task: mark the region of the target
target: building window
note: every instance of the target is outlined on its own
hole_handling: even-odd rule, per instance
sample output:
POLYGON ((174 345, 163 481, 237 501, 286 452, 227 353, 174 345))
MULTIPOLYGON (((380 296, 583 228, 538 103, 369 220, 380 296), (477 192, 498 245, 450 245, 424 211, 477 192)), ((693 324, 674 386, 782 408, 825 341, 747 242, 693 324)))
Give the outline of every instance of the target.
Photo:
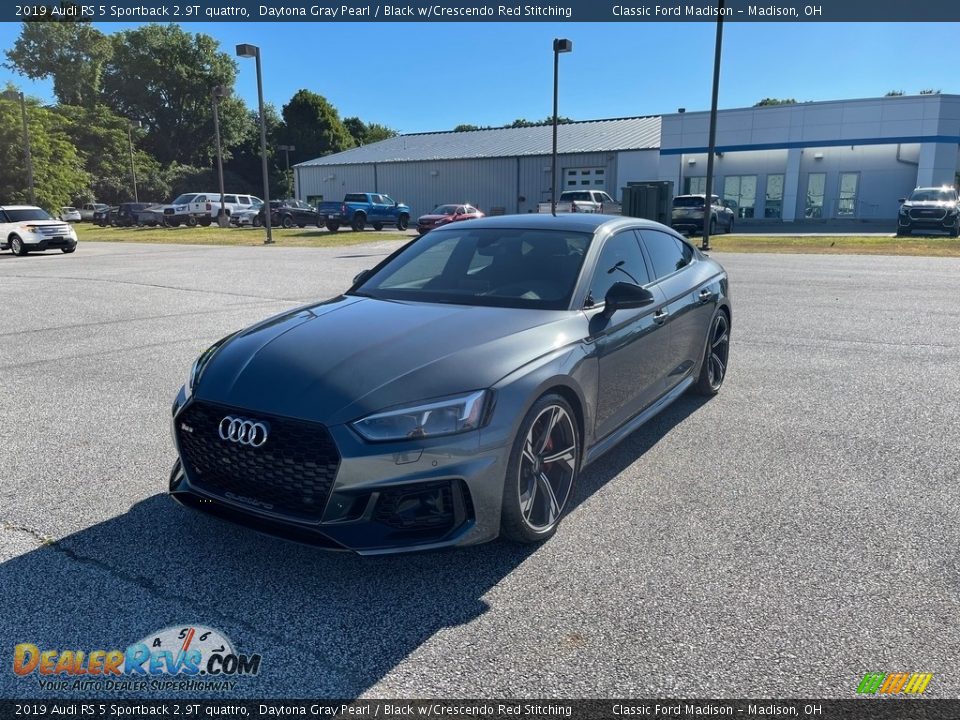
POLYGON ((764 217, 778 219, 782 218, 782 209, 784 185, 784 174, 772 174, 767 176, 766 181, 766 191, 764 217))
POLYGON ((724 180, 724 189, 723 198, 726 204, 733 209, 738 218, 753 218, 756 204, 757 175, 744 175, 742 176, 726 176, 724 180))
POLYGON ((804 217, 808 219, 815 219, 823 217, 826 173, 808 173, 808 179, 804 217))
POLYGON ((839 193, 837 208, 837 217, 852 217, 856 216, 856 208, 859 176, 859 172, 845 172, 840 174, 839 193))
POLYGON ((694 177, 688 177, 684 179, 684 194, 705 194, 706 190, 706 176, 696 176, 694 177))
POLYGON ((566 186, 571 187, 582 187, 605 188, 604 168, 589 167, 591 168, 571 168, 566 170, 566 186))

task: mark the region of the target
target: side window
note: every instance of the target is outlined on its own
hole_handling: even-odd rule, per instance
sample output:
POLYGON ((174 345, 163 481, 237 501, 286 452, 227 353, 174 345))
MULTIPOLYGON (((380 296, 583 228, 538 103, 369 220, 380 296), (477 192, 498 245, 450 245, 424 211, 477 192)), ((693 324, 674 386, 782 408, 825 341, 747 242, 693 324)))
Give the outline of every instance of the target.
POLYGON ((9 223, 10 221, 6 214, 3 210, 0 210, 0 223, 9 223))
POLYGON ((685 267, 692 261, 694 254, 693 248, 688 244, 669 234, 660 231, 643 229, 642 233, 644 244, 652 263, 657 280, 685 267))
POLYGON ((223 196, 224 200, 224 203, 228 203, 235 204, 237 203, 237 196, 233 195, 225 195, 223 196))
POLYGON ((207 200, 205 195, 198 195, 192 199, 187 201, 188 203, 190 202, 199 203, 206 202, 207 200))
POLYGON ((633 230, 626 230, 608 239, 602 248, 590 287, 590 297, 595 305, 602 303, 609 289, 617 282, 628 282, 642 286, 648 284, 650 280, 637 237, 633 230))

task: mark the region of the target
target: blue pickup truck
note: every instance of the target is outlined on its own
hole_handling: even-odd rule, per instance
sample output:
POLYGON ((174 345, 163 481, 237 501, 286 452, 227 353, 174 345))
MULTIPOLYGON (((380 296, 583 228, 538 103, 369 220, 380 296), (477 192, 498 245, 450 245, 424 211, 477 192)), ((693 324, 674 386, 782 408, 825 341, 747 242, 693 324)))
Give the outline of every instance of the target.
POLYGON ((410 217, 410 207, 395 201, 387 195, 376 193, 347 193, 342 202, 328 201, 320 203, 318 207, 319 224, 324 224, 329 231, 336 232, 343 224, 358 232, 370 224, 377 232, 387 225, 394 225, 400 230, 407 230, 410 217))

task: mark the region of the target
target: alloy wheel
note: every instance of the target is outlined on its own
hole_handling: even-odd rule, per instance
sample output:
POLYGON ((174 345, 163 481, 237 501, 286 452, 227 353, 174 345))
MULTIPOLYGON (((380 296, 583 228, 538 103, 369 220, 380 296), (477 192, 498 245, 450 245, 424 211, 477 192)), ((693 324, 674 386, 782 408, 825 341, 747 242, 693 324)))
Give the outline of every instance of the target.
POLYGON ((727 369, 729 349, 729 324, 726 316, 723 312, 719 312, 714 319, 710 335, 710 346, 707 360, 708 366, 708 377, 711 388, 715 390, 719 388, 723 382, 727 369))
POLYGON ((531 425, 526 437, 520 461, 518 482, 520 510, 523 520, 530 529, 536 532, 547 531, 557 523, 562 514, 575 478, 579 453, 578 438, 573 421, 567 411, 559 405, 549 405, 541 411, 531 425))

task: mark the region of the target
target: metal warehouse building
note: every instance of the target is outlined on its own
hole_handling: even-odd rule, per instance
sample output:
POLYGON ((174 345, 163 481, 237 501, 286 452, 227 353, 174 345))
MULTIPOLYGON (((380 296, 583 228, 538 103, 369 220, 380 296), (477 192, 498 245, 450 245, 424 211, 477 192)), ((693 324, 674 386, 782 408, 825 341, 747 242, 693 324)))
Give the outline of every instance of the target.
MULTIPOLYGON (((938 94, 808 103, 727 110, 718 112, 714 191, 735 206, 740 219, 759 222, 830 219, 895 219, 900 198, 917 186, 957 184, 960 161, 960 96, 938 94)), ((297 196, 308 201, 339 199, 347 192, 382 192, 410 205, 414 217, 446 202, 471 202, 489 213, 536 212, 537 203, 550 199, 552 128, 542 126, 404 135, 296 165, 297 196)), ((704 192, 709 112, 680 112, 668 115, 579 122, 561 125, 558 134, 560 184, 557 189, 599 188, 619 199, 623 187, 632 182, 671 181, 677 193, 704 192)))

